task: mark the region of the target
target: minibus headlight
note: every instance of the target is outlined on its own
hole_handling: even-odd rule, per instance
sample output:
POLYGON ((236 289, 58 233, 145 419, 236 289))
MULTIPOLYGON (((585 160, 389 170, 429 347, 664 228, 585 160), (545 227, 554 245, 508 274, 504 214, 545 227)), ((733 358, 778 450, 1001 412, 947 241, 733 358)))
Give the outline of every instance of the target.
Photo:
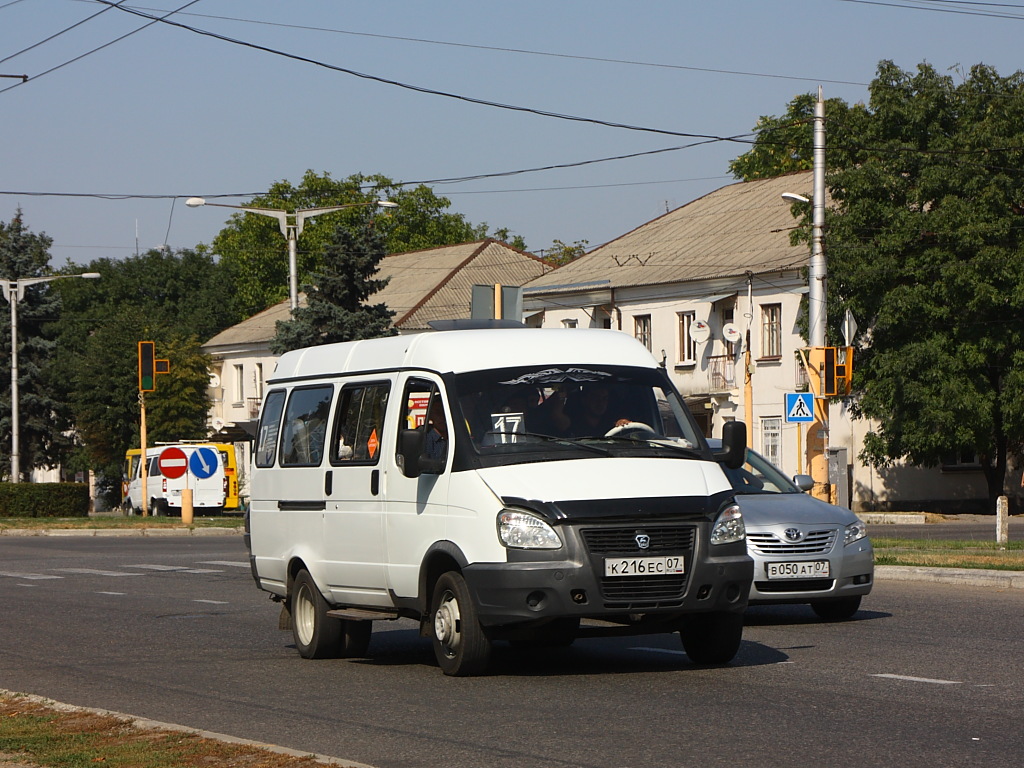
POLYGON ((552 527, 538 517, 520 510, 510 509, 504 509, 498 516, 497 521, 499 538, 505 547, 523 549, 557 549, 562 546, 561 541, 552 527))
POLYGON ((713 527, 710 538, 711 544, 724 544, 737 542, 745 540, 745 526, 740 508, 734 504, 725 508, 720 514, 713 527))
POLYGON ((865 523, 858 519, 857 521, 845 527, 845 539, 844 544, 848 545, 857 541, 867 536, 867 529, 865 523))

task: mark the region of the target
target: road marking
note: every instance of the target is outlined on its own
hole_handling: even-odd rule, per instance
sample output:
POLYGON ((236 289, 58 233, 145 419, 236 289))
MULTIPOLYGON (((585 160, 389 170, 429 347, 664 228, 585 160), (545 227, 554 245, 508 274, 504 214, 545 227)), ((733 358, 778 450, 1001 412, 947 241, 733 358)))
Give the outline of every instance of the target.
POLYGON ((226 605, 230 603, 224 601, 213 600, 207 599, 196 599, 192 602, 204 603, 208 604, 221 605, 226 605))
POLYGON ((61 568, 55 570, 68 573, 87 575, 94 575, 118 577, 133 576, 141 576, 145 574, 114 571, 109 571, 85 568, 61 568))
POLYGON ((961 684, 961 681, 957 681, 938 679, 933 679, 909 676, 893 674, 874 674, 870 676, 882 678, 901 680, 905 681, 945 685, 961 684))
POLYGON ((96 594, 108 595, 113 596, 124 596, 128 593, 109 591, 97 591, 96 594))
POLYGON ((21 579, 32 580, 55 579, 61 579, 65 577, 60 576, 34 573, 10 572, 0 572, 0 576, 21 579))
POLYGON ((634 647, 630 649, 636 651, 661 653, 675 655, 685 655, 685 652, 681 650, 676 650, 652 647, 634 647))
POLYGON ((204 565, 204 564, 215 565, 230 566, 244 568, 249 568, 250 566, 249 562, 225 561, 201 561, 197 564, 204 565))
POLYGON ((149 564, 135 564, 124 567, 143 569, 162 572, 175 572, 196 574, 207 573, 220 573, 224 571, 209 569, 195 569, 184 566, 176 566, 149 564))

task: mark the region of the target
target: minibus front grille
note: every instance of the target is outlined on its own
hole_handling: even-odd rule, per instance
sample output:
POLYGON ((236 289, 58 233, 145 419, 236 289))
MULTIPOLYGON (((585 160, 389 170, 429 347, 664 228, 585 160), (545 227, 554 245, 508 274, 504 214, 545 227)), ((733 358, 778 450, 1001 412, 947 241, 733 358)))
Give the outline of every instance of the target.
POLYGON ((634 525, 626 526, 583 528, 581 534, 599 578, 603 606, 608 609, 634 611, 677 607, 683 604, 688 582, 688 575, 691 568, 697 527, 693 525, 634 525), (682 555, 687 572, 680 574, 652 576, 604 576, 604 560, 609 557, 617 558, 657 557, 665 555, 682 555))

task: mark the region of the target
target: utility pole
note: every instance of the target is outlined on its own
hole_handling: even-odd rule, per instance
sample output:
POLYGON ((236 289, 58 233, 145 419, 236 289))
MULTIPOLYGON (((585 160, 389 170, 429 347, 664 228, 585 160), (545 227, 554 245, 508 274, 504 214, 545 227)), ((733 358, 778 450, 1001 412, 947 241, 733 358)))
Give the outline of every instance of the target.
MULTIPOLYGON (((812 245, 809 272, 808 311, 809 319, 809 343, 811 347, 824 347, 826 343, 826 290, 827 268, 823 245, 823 233, 825 214, 825 140, 824 99, 820 85, 814 111, 813 153, 812 245)), ((812 495, 828 502, 831 498, 831 487, 829 481, 827 447, 829 443, 829 402, 824 393, 821 371, 814 371, 818 378, 819 389, 815 401, 816 421, 810 425, 807 446, 810 463, 811 475, 814 480, 812 495)))

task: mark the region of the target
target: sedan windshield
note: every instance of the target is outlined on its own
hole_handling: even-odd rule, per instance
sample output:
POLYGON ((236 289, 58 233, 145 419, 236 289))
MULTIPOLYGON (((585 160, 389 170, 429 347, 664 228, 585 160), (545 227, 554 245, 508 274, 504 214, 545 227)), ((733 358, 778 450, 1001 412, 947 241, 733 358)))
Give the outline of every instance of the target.
POLYGON ((456 377, 456 395, 474 449, 480 456, 543 451, 583 451, 589 455, 607 455, 613 451, 662 451, 672 455, 703 455, 704 445, 683 402, 660 372, 652 369, 638 369, 610 366, 547 366, 535 368, 499 369, 462 374, 456 377))
POLYGON ((762 456, 754 451, 748 449, 746 453, 746 462, 741 468, 733 469, 722 466, 732 486, 738 493, 747 494, 774 493, 803 493, 784 474, 762 456))

